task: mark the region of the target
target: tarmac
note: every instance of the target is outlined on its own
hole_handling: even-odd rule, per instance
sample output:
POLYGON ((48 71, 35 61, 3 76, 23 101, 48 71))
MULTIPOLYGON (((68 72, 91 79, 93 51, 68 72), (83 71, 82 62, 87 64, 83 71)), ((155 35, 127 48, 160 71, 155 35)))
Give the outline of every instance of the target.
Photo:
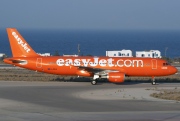
POLYGON ((157 85, 152 85, 149 83, 124 83, 119 85, 110 83, 98 83, 98 85, 92 85, 88 82, 35 82, 13 81, 0 81, 0 121, 135 121, 180 121, 180 102, 172 100, 168 100, 158 99, 148 96, 152 93, 157 91, 154 89, 172 89, 180 87, 180 83, 160 83, 157 85))

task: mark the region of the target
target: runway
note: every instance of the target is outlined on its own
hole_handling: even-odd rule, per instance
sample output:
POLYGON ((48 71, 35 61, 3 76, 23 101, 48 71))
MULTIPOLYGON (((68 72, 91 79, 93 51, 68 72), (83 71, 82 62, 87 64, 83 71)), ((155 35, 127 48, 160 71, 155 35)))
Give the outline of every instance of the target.
POLYGON ((175 88, 180 87, 180 83, 161 83, 157 85, 152 85, 148 83, 126 83, 119 85, 114 84, 110 83, 104 83, 97 85, 92 86, 89 82, 27 82, 15 81, 17 82, 9 81, 0 81, 0 120, 5 121, 58 121, 130 121, 134 120, 143 121, 180 121, 180 102, 174 101, 169 101, 160 99, 156 99, 149 96, 149 94, 153 93, 155 88, 175 88))

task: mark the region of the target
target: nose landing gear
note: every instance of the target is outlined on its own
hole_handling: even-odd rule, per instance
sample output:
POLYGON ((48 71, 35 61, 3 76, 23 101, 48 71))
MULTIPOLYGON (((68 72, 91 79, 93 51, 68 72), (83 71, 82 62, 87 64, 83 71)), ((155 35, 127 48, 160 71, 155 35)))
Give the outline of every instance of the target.
POLYGON ((152 85, 156 85, 155 77, 153 75, 152 78, 152 83, 151 81, 152 85))

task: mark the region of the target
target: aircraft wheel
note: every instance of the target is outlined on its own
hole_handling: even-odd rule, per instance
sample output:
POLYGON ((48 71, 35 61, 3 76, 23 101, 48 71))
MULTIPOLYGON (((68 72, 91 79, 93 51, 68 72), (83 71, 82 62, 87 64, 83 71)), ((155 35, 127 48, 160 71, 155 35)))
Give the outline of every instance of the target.
POLYGON ((92 80, 91 83, 92 85, 96 85, 97 84, 97 80, 92 80))
POLYGON ((155 77, 153 75, 152 78, 152 85, 156 85, 155 77))
POLYGON ((156 85, 156 82, 154 81, 152 81, 152 85, 156 85))

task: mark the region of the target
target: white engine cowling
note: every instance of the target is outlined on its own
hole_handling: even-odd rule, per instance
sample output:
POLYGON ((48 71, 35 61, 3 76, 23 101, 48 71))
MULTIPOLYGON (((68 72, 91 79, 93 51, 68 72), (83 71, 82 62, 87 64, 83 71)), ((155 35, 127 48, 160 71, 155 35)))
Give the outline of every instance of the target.
POLYGON ((107 77, 110 82, 116 83, 120 83, 124 82, 125 76, 125 74, 124 73, 116 72, 111 72, 107 75, 109 76, 107 77))

